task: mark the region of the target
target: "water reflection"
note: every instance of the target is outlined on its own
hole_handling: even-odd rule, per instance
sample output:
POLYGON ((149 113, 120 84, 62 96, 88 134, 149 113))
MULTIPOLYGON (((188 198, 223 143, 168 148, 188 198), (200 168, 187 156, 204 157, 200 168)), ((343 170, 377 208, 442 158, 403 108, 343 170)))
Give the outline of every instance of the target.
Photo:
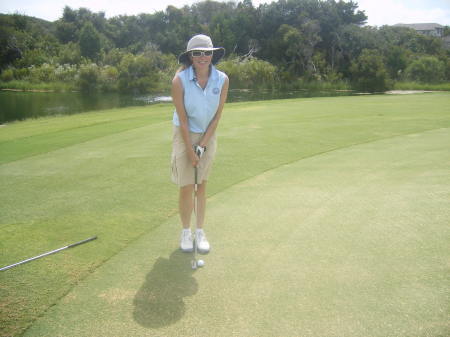
MULTIPOLYGON (((134 106, 142 106, 159 103, 171 103, 171 98, 169 93, 165 93, 150 95, 145 95, 101 94, 89 95, 73 92, 60 93, 46 92, 28 92, 0 91, 0 124, 13 121, 46 116, 59 115, 67 115, 89 111, 134 106)), ((300 90, 296 91, 264 90, 241 90, 233 89, 229 91, 228 102, 235 102, 278 99, 307 97, 351 95, 352 91, 325 90, 319 91, 300 90)))
POLYGON ((232 102, 251 101, 265 100, 282 99, 299 98, 320 97, 343 96, 347 96, 355 93, 351 90, 288 90, 266 90, 234 89, 230 89, 228 97, 228 101, 232 102))

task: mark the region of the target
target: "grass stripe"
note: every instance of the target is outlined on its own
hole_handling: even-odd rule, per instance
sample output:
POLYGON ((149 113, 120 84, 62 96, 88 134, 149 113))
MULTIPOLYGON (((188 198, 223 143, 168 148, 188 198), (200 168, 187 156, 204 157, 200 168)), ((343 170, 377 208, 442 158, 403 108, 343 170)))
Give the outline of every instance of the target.
POLYGON ((142 116, 97 122, 92 121, 86 125, 74 125, 70 127, 54 128, 48 132, 32 132, 27 135, 14 135, 16 138, 0 142, 0 164, 6 163, 45 153, 66 147, 93 140, 98 138, 157 123, 167 122, 167 109, 157 113, 149 114, 142 116))

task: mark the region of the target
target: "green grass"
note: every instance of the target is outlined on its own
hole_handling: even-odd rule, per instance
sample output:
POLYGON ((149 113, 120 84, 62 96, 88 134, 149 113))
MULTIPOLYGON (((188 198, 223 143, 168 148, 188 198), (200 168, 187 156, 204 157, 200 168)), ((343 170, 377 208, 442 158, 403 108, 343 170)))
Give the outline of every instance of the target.
MULTIPOLYGON (((444 243, 449 216, 444 204, 448 204, 448 157, 445 153, 450 122, 449 94, 434 94, 322 98, 227 104, 219 131, 219 151, 209 186, 211 236, 215 234, 214 251, 207 258, 207 268, 194 276, 186 267, 189 258, 176 252, 178 229, 176 216, 177 189, 169 181, 171 129, 171 106, 160 106, 115 110, 13 123, 0 128, 0 183, 2 187, 0 225, 0 265, 5 265, 97 234, 98 240, 72 250, 0 273, 1 321, 2 336, 18 335, 49 310, 28 332, 29 336, 96 335, 98 325, 108 326, 109 335, 123 335, 120 326, 142 336, 158 328, 152 319, 160 317, 161 327, 169 332, 176 328, 180 335, 202 335, 191 330, 198 318, 190 308, 200 305, 199 313, 214 313, 201 328, 223 322, 217 330, 225 335, 276 335, 274 329, 279 327, 285 336, 298 334, 289 329, 289 322, 300 320, 292 328, 306 327, 304 335, 338 335, 340 326, 366 336, 377 330, 387 332, 382 320, 403 310, 410 316, 394 327, 407 329, 431 321, 424 311, 448 313, 448 276, 441 265, 450 254, 444 243), (257 233, 258 241, 273 248, 266 250, 250 241, 243 252, 234 237, 239 234, 248 239, 257 233), (153 317, 141 299, 153 294, 159 301, 160 313, 153 317), (398 269, 416 261, 422 252, 423 280, 412 270, 398 269), (410 284, 405 284, 401 272, 413 278, 414 296, 425 301, 406 301, 410 284), (407 219, 430 220, 426 227, 414 221, 410 230, 401 215, 408 210, 415 211, 407 219), (327 314, 346 307, 342 322, 330 321, 325 325, 327 314), (361 227, 357 219, 372 218, 379 227, 361 227), (240 301, 225 290, 245 287, 240 301), (213 308, 230 309, 230 317, 224 320, 213 308), (178 293, 166 303, 158 293, 178 293), (366 264, 375 266, 373 274, 361 274, 366 264), (271 307, 280 320, 276 325, 269 319, 271 307), (394 253, 400 254, 392 265, 383 262, 394 253), (303 297, 307 306, 299 309, 293 301, 303 297), (297 293, 296 280, 307 288, 303 295, 297 293), (447 299, 446 303, 434 308, 432 299, 447 299), (251 311, 259 318, 254 324, 247 323, 251 311), (392 214, 390 223, 382 223, 384 213, 392 214), (322 204, 329 205, 336 213, 327 213, 322 204), (79 329, 74 325, 78 318, 85 320, 79 329), (377 309, 383 304, 390 308, 384 313, 377 309), (128 309, 138 326, 130 325, 129 313, 128 309), (426 307, 407 307, 425 302, 426 307), (275 215, 286 209, 281 219, 275 215), (264 268, 274 265, 273 273, 264 268), (256 214, 256 222, 248 214, 256 214), (292 271, 285 267, 296 265, 292 271)), ((450 330, 439 314, 428 331, 445 333, 450 330)))

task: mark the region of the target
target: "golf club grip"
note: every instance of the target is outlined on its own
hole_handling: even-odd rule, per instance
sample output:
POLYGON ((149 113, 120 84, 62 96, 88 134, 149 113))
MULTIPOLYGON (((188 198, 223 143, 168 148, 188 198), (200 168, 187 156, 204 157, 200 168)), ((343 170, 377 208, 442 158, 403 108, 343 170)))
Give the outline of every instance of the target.
POLYGON ((72 244, 67 246, 67 248, 72 248, 74 247, 88 242, 97 239, 97 236, 96 236, 89 238, 72 244))
POLYGON ((195 175, 195 185, 199 184, 198 183, 198 167, 196 166, 194 167, 195 175))

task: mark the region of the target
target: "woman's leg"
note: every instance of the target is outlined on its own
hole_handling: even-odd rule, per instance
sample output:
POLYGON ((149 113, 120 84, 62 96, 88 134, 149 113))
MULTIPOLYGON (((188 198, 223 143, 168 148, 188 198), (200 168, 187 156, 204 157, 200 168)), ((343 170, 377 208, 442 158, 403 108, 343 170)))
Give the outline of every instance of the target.
MULTIPOLYGON (((193 201, 193 197, 194 185, 188 185, 180 188, 179 199, 179 209, 182 225, 184 229, 189 229, 190 225, 191 217, 194 205, 193 201)), ((197 198, 197 213, 198 211, 196 222, 197 228, 203 228, 205 215, 206 205, 206 181, 203 181, 203 183, 198 185, 197 198)))
POLYGON ((195 239, 197 246, 199 252, 205 254, 210 251, 210 245, 203 230, 205 216, 206 202, 206 181, 202 181, 204 182, 198 186, 198 200, 197 209, 198 213, 197 220, 197 230, 195 234, 195 239))
POLYGON ((198 229, 202 229, 204 224, 206 205, 206 185, 207 181, 203 181, 203 183, 198 185, 197 200, 198 204, 197 205, 197 211, 198 213, 196 221, 197 221, 197 227, 198 229))
POLYGON ((190 228, 190 224, 191 216, 193 209, 193 195, 194 185, 188 185, 180 188, 179 199, 179 211, 182 224, 182 225, 184 229, 188 229, 190 228))

